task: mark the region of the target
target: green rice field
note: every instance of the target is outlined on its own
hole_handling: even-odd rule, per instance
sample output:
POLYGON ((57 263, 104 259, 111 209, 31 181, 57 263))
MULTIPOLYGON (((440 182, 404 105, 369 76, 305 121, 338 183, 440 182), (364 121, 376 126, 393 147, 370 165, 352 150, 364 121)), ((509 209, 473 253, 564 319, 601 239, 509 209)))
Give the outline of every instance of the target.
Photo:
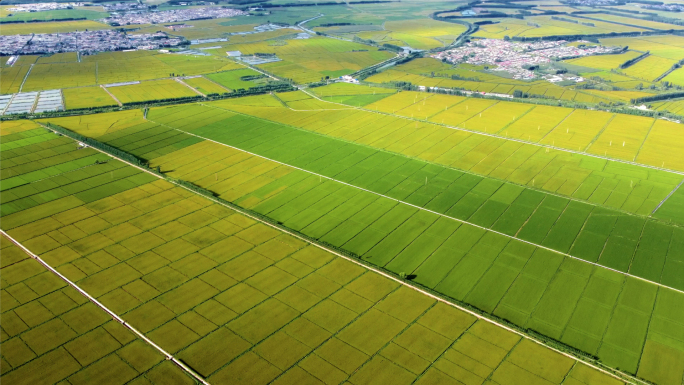
MULTIPOLYGON (((654 305, 657 291, 671 293, 674 299, 682 294, 669 288, 680 288, 681 258, 672 245, 682 243, 683 232, 671 225, 497 181, 349 143, 335 143, 334 139, 225 111, 213 124, 202 125, 200 116, 212 114, 208 108, 187 107, 152 110, 145 125, 131 127, 98 138, 112 145, 137 144, 126 149, 149 160, 176 178, 187 180, 217 193, 219 197, 269 217, 312 238, 354 253, 364 260, 398 274, 410 274, 418 284, 558 340, 596 356, 609 365, 631 372, 655 370, 639 366, 643 346, 650 337, 648 330, 636 320, 632 329, 619 331, 611 315, 615 310, 612 306, 602 321, 581 318, 577 304, 585 295, 591 298, 594 282, 614 282, 617 292, 612 302, 625 304, 624 314, 641 314, 647 307, 633 308, 631 293, 653 293, 649 300, 654 305), (167 136, 209 139, 154 158, 155 147, 135 148, 144 136, 165 145, 167 136), (180 129, 160 135, 160 128, 148 127, 152 122, 180 129), (637 335, 642 344, 629 345, 623 340, 637 335), (534 285, 539 285, 538 294, 529 296, 534 285), (272 160, 255 157, 243 150, 265 156, 272 160)), ((589 315, 600 310, 593 303, 589 315)), ((660 316, 651 311, 647 317, 660 316)))
MULTIPOLYGON (((425 295, 388 278, 211 201, 111 158, 86 168, 68 170, 72 162, 62 155, 81 151, 73 141, 24 124, 3 135, 3 144, 12 144, 12 150, 3 151, 3 160, 25 165, 30 171, 17 170, 13 178, 24 178, 25 183, 3 191, 3 209, 13 202, 14 212, 3 215, 2 229, 153 342, 213 383, 240 382, 244 380, 287 383, 345 381, 367 384, 380 376, 402 382, 497 378, 522 380, 537 376, 559 385, 566 377, 584 383, 619 384, 618 380, 490 322, 425 295), (44 171, 46 178, 31 181, 29 174, 44 171), (59 166, 62 172, 48 171, 59 166)), ((146 343, 107 318, 106 314, 3 237, 3 329, 7 338, 3 344, 3 379, 15 383, 86 382, 98 377, 112 384, 136 379, 155 383, 192 383, 190 378, 146 343), (37 377, 36 367, 51 368, 49 377, 37 377)))
POLYGON ((0 288, 0 384, 46 385, 684 385, 684 53, 684 5, 676 3, 538 2, 353 1, 349 2, 229 1, 225 3, 145 1, 130 3, 21 3, 0 4, 0 288), (115 28, 117 37, 100 42, 101 33, 71 34, 115 28))

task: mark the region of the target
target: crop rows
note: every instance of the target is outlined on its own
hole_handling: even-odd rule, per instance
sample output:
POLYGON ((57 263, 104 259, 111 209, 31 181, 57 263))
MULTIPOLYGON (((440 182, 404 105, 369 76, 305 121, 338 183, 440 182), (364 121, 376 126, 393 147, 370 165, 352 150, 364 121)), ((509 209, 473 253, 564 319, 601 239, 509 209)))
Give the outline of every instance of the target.
POLYGON ((274 53, 282 61, 264 64, 258 66, 281 77, 293 79, 296 83, 305 83, 318 81, 323 77, 328 76, 335 78, 364 68, 392 57, 391 53, 356 43, 326 38, 313 37, 308 39, 296 40, 287 40, 287 45, 270 45, 270 41, 240 44, 232 44, 224 47, 225 49, 241 51, 243 55, 251 55, 255 53, 274 53))
POLYGON ((83 384, 93 382, 121 383, 143 376, 154 383, 177 381, 181 383, 191 383, 189 379, 181 370, 165 360, 163 356, 138 338, 75 290, 58 278, 4 237, 0 237, 1 251, 3 255, 2 271, 3 331, 2 374, 3 380, 15 384, 52 384, 66 378, 73 384, 83 384))
MULTIPOLYGON (((291 383, 348 381, 353 384, 384 383, 455 383, 459 380, 482 381, 486 378, 557 383, 565 382, 618 384, 616 380, 499 327, 405 287, 393 281, 164 181, 153 181, 90 201, 71 196, 47 202, 3 217, 2 228, 142 333, 213 383, 291 383)), ((3 358, 13 366, 2 378, 13 383, 51 383, 67 378, 72 384, 106 374, 108 383, 123 383, 141 374, 154 383, 169 383, 179 370, 168 362, 160 363, 148 346, 132 339, 120 325, 107 321, 104 313, 68 289, 51 274, 35 270, 36 262, 12 251, 3 260, 3 330, 10 339, 3 343, 3 358), (47 378, 35 378, 37 364, 59 367, 47 378), (50 291, 49 298, 31 296, 32 290, 39 294, 50 291)), ((38 191, 45 190, 57 176, 33 183, 38 191)))
MULTIPOLYGON (((600 357, 607 364, 635 372, 644 344, 667 330, 649 330, 649 318, 662 317, 663 307, 652 308, 658 292, 661 299, 682 300, 680 293, 575 260, 535 246, 409 206, 392 200, 210 142, 202 142, 150 161, 172 176, 190 181, 242 206, 266 215, 309 236, 353 252, 366 260, 395 272, 415 275, 414 281, 527 328, 533 329, 600 357), (616 295, 609 300, 595 301, 597 290, 604 285, 613 285, 616 295), (652 307, 637 305, 643 293, 652 293, 643 300, 652 307), (597 312, 604 314, 600 319, 585 315, 597 312), (630 315, 630 322, 624 323, 626 313, 630 315), (578 307, 578 301, 587 303, 578 307)), ((215 140, 241 140, 259 143, 274 133, 266 129, 275 125, 242 117, 235 117, 214 126, 215 140), (236 131, 226 131, 226 127, 239 127, 239 118, 251 128, 240 135, 236 131)), ((351 147, 332 150, 337 143, 327 145, 303 157, 320 164, 326 174, 325 167, 343 174, 348 167, 372 155, 372 150, 358 151, 351 147), (330 161, 346 152, 344 160, 330 161)), ((280 143, 266 143, 263 147, 297 159, 300 155, 280 143)), ((187 126, 199 126, 197 117, 189 113, 189 106, 177 119, 182 122, 185 115, 187 126)), ((410 180, 402 186, 408 194, 423 184, 410 180)), ((399 184, 407 177, 397 174, 381 182, 399 184)), ((641 373, 648 377, 655 369, 641 365, 641 373)), ((167 108, 162 115, 150 114, 149 119, 165 116, 174 121, 167 108)), ((578 215, 573 212, 566 222, 571 228, 578 215)), ((190 132, 208 134, 210 128, 195 128, 190 132)), ((349 174, 364 177, 358 168, 350 168, 349 174)), ((370 180, 379 179, 372 172, 365 176, 370 180)), ((620 246, 621 239, 615 238, 615 245, 620 246)))
MULTIPOLYGON (((422 122, 408 120, 365 111, 312 111, 306 112, 282 110, 275 113, 273 109, 264 109, 233 105, 229 102, 211 103, 218 107, 234 110, 361 144, 418 158, 431 162, 543 190, 645 215, 649 215, 682 179, 679 175, 614 162, 585 156, 579 153, 564 152, 524 143, 507 141, 504 133, 498 137, 479 135, 422 122)), ((448 108, 446 112, 455 116, 465 113, 476 115, 472 118, 481 126, 485 118, 479 118, 479 113, 492 105, 490 100, 478 99, 469 100, 448 108)), ((504 115, 497 120, 505 121, 508 116, 504 115)))
POLYGON ((683 267, 677 248, 668 248, 671 237, 676 245, 684 241, 684 232, 666 225, 599 207, 510 184, 399 156, 371 150, 360 146, 243 117, 237 116, 191 131, 197 135, 224 143, 361 188, 481 226, 565 253, 658 282, 662 279, 668 284, 684 290, 684 283, 677 278, 683 267), (672 275, 663 279, 663 270, 672 275), (660 252, 655 253, 656 245, 660 252))
MULTIPOLYGON (((39 64, 34 65, 22 91, 28 91, 89 86, 99 84, 105 84, 129 81, 157 79, 169 77, 172 73, 176 75, 190 75, 210 73, 235 69, 241 67, 228 59, 220 57, 215 57, 161 54, 137 53, 108 52, 83 57, 83 62, 63 62, 39 64)), ((3 86, 2 93, 16 92, 30 66, 18 64, 12 67, 2 69, 3 83, 8 82, 3 86)))

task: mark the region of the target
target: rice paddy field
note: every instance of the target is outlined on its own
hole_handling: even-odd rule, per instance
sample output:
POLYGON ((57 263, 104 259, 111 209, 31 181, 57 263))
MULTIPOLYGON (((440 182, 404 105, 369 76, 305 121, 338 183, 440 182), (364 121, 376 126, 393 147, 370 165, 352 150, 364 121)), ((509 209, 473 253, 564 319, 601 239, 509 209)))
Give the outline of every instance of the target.
MULTIPOLYGON (((598 356, 606 364, 649 378, 658 374, 657 364, 645 354, 675 353, 677 344, 663 345, 671 328, 650 329, 651 319, 669 319, 659 301, 682 300, 681 293, 668 288, 683 287, 675 271, 682 266, 676 250, 664 245, 683 241, 681 230, 666 223, 544 193, 538 190, 475 175, 412 158, 336 139, 331 131, 323 135, 270 122, 244 115, 245 103, 234 107, 244 113, 229 112, 229 102, 218 102, 215 107, 187 106, 150 110, 146 122, 120 129, 110 129, 98 139, 147 159, 173 177, 189 181, 215 192, 219 197, 269 217, 308 236, 349 251, 368 262, 393 272, 415 275, 414 282, 541 333, 598 356), (596 304, 594 292, 603 295, 609 286, 615 295, 596 304), (596 319, 597 311, 606 315, 596 319), (596 266, 582 261, 597 261, 596 266)), ((52 121, 78 131, 65 119, 52 121)), ((377 125, 359 115, 353 121, 377 125)))
POLYGON ((223 87, 231 90, 242 89, 248 89, 256 86, 260 84, 253 80, 241 80, 241 78, 250 76, 253 77, 263 76, 262 74, 249 68, 242 68, 229 71, 221 72, 207 75, 206 78, 218 84, 223 87))
MULTIPOLYGON (((504 78, 490 72, 478 71, 466 68, 462 65, 456 68, 431 58, 418 59, 396 66, 369 77, 365 81, 378 84, 398 82, 406 82, 427 87, 455 88, 473 91, 498 93, 511 95, 517 90, 526 93, 550 98, 594 104, 602 102, 607 103, 618 100, 622 101, 648 95, 637 91, 625 91, 630 93, 629 97, 620 95, 620 91, 602 91, 587 89, 575 90, 544 81, 524 81, 504 78), (479 81, 451 79, 452 74, 467 79, 476 79, 479 81)), ((644 80, 639 80, 625 76, 623 81, 633 82, 627 87, 632 88, 639 83, 644 84, 644 80)), ((583 76, 594 76, 594 73, 587 73, 583 76)), ((595 56, 594 60, 605 56, 595 56)))
POLYGON ((112 52, 86 56, 82 56, 81 63, 71 59, 70 54, 59 54, 48 57, 41 57, 31 68, 30 64, 17 63, 12 67, 0 68, 3 79, 2 93, 16 92, 17 91, 30 67, 31 71, 24 84, 22 91, 33 91, 72 87, 79 87, 122 82, 148 80, 178 76, 189 76, 237 69, 243 67, 226 58, 172 54, 168 54, 146 51, 136 51, 132 52, 112 52))
POLYGON ((407 46, 417 49, 432 49, 438 47, 442 47, 450 44, 462 33, 466 30, 465 25, 438 21, 426 18, 427 19, 420 19, 396 21, 390 21, 383 23, 380 29, 367 31, 362 29, 358 31, 351 31, 337 27, 322 27, 316 28, 313 30, 348 37, 356 36, 363 39, 372 40, 382 44, 387 43, 399 46, 407 46))
POLYGON ((377 87, 361 87, 347 83, 335 83, 323 88, 315 88, 312 90, 316 95, 324 100, 336 103, 340 103, 355 106, 364 106, 374 102, 397 92, 397 89, 377 87))
POLYGON ((684 54, 681 50, 684 45, 684 37, 677 35, 661 35, 657 36, 647 36, 624 38, 608 38, 600 40, 602 44, 611 45, 627 45, 632 49, 644 52, 649 51, 651 55, 674 60, 679 60, 684 58, 684 54))
POLYGON ((112 106, 117 105, 116 101, 103 89, 101 87, 93 86, 94 87, 71 88, 67 88, 62 91, 64 96, 65 104, 65 109, 75 109, 93 107, 112 106))
POLYGON ((628 76, 648 81, 652 81, 659 77, 669 70, 676 62, 676 60, 669 59, 656 56, 650 56, 625 69, 620 70, 620 72, 628 76))
POLYGON ((321 37, 312 37, 307 39, 296 39, 286 40, 286 45, 273 45, 268 41, 223 46, 222 51, 239 51, 244 55, 251 55, 255 53, 274 53, 282 61, 258 65, 258 66, 280 77, 291 79, 298 83, 306 83, 318 81, 326 76, 334 79, 396 56, 392 53, 357 43, 321 37))
POLYGON ((198 94, 188 87, 173 79, 166 79, 162 80, 147 81, 132 85, 126 85, 106 88, 122 103, 128 103, 152 100, 160 100, 176 98, 197 96, 198 94))
MULTIPOLYGON (((440 0, 293 6, 289 0, 274 0, 263 10, 251 6, 250 16, 186 21, 188 28, 169 28, 176 22, 124 26, 132 34, 162 31, 189 39, 211 39, 176 50, 20 55, 17 61, 0 60, 0 113, 18 111, 33 95, 9 95, 47 90, 45 100, 62 99, 64 110, 21 118, 3 114, 0 124, 0 382, 11 384, 160 384, 541 385, 684 385, 684 132, 677 116, 662 117, 646 110, 623 115, 632 99, 680 90, 680 69, 655 82, 684 57, 684 37, 673 34, 642 35, 681 26, 642 19, 653 4, 610 7, 642 12, 610 14, 603 8, 547 1, 503 7, 469 4, 479 16, 458 20, 468 10, 440 0), (396 66, 380 68, 359 83, 339 78, 397 56, 383 43, 429 50, 453 44, 471 22, 492 19, 467 39, 635 32, 635 36, 601 39, 603 45, 630 47, 622 54, 579 58, 543 66, 537 74, 563 69, 584 81, 515 80, 484 65, 451 64, 430 58, 431 51, 396 66), (475 91, 461 96, 406 90, 398 82, 475 91), (288 80, 293 88, 254 88, 246 97, 198 97, 265 85, 274 80, 288 80), (242 56, 276 56, 277 62, 251 65, 226 52, 239 50, 242 56), (519 90, 531 99, 490 98, 476 93, 513 94, 519 90), (648 50, 650 56, 623 70, 618 66, 648 50), (280 23, 281 28, 251 34, 265 23, 280 23), (353 42, 354 37, 376 40, 377 46, 353 42), (549 9, 576 23, 552 18, 549 9), (175 103, 154 101, 188 97, 175 103)), ((2 24, 2 34, 70 30, 104 24, 90 21, 2 24)), ((649 110, 682 111, 678 98, 647 103, 649 110)), ((56 12, 104 12, 102 5, 56 12)), ((187 9, 156 0, 157 10, 187 9)), ((29 12, 18 17, 40 18, 52 12, 29 12)), ((9 5, 2 5, 0 17, 7 17, 9 5)), ((568 44, 599 44, 578 40, 568 44)))
POLYGON ((22 66, 16 66, 11 67, 4 67, 0 68, 0 76, 2 77, 2 81, 0 85, 0 93, 4 94, 15 93, 19 91, 23 81, 31 66, 30 65, 22 66))
POLYGON ((217 93, 217 94, 221 94, 229 91, 230 90, 213 81, 207 78, 203 77, 195 77, 183 79, 183 83, 184 82, 199 91, 206 95, 217 93))
POLYGON ((655 102, 651 104, 654 109, 659 110, 664 110, 669 111, 676 114, 681 114, 684 109, 684 102, 680 99, 678 100, 676 99, 671 101, 655 102))
POLYGON ((481 28, 473 35, 485 38, 503 39, 506 36, 534 37, 564 35, 591 34, 601 34, 613 32, 637 32, 648 30, 640 27, 621 25, 613 23, 585 19, 564 15, 564 18, 579 21, 575 23, 551 19, 551 16, 526 16, 524 20, 512 18, 494 19, 499 23, 483 25, 479 27, 481 28), (581 24, 588 22, 594 24, 594 27, 581 24), (540 27, 528 25, 528 23, 532 23, 540 27))
POLYGON ((617 68, 622 64, 627 61, 642 55, 642 53, 633 51, 629 51, 624 53, 615 55, 604 55, 578 58, 569 60, 567 62, 575 65, 606 70, 617 68))
MULTIPOLYGON (((193 379, 158 352, 153 343, 212 383, 274 382, 279 383, 329 382, 374 383, 379 377, 395 383, 455 383, 460 380, 482 381, 486 378, 523 381, 538 378, 549 383, 620 384, 617 379, 478 316, 428 296, 382 274, 317 247, 235 211, 88 148, 80 150, 72 140, 49 133, 33 124, 20 122, 3 128, 3 179, 23 178, 23 184, 3 188, 3 230, 70 282, 127 323, 125 327, 111 319, 104 310, 3 237, 3 380, 15 383, 51 383, 66 380, 71 383, 106 382, 192 383, 193 379), (72 168, 74 152, 105 160, 88 167, 72 168), (131 333, 127 327, 136 329, 146 340, 131 333)), ((648 345, 653 354, 661 354, 662 346, 654 342, 648 345)), ((126 128, 109 132, 125 139, 126 128)), ((646 375, 652 368, 647 364, 642 366, 646 375)), ((180 149, 195 146, 187 141, 180 149)))

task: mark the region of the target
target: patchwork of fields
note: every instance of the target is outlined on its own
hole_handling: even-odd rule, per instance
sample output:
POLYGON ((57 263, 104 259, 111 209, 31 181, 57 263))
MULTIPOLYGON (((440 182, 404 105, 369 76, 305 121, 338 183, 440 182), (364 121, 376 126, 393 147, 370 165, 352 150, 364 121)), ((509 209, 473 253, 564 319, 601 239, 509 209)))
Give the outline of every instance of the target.
MULTIPOLYGON (((241 383, 251 381, 283 383, 326 382, 374 383, 378 378, 390 378, 392 383, 456 383, 457 379, 519 381, 540 378, 557 385, 569 378, 579 384, 619 384, 618 380, 489 322, 413 290, 389 278, 348 261, 234 211, 90 149, 79 149, 74 141, 21 122, 3 128, 3 161, 16 165, 2 179, 24 180, 7 189, 3 183, 3 230, 148 338, 146 342, 108 318, 107 314, 3 238, 3 329, 7 338, 3 343, 3 380, 14 383, 87 382, 98 378, 109 383, 135 379, 155 383, 191 383, 191 379, 149 345, 151 341, 213 383, 241 383), (71 160, 77 157, 104 157, 103 161, 83 167, 71 160), (49 366, 49 377, 37 377, 49 366)), ((123 142, 134 126, 109 132, 123 142)), ((176 142, 175 149, 192 148, 193 144, 176 142)), ((157 152, 169 147, 157 142, 157 152)))
MULTIPOLYGON (((497 93, 513 95, 516 90, 529 94, 543 97, 575 102, 596 104, 601 102, 606 103, 617 100, 623 101, 650 95, 646 92, 632 91, 603 91, 588 89, 571 89, 544 81, 524 81, 504 78, 490 73, 460 68, 455 68, 430 58, 422 58, 400 65, 368 77, 366 81, 376 83, 408 82, 414 85, 429 87, 454 88, 473 91, 497 93), (620 93, 630 93, 628 97, 620 93), (461 77, 455 79, 451 75, 461 77)), ((608 72, 609 76, 603 73, 585 73, 585 77, 598 76, 614 81, 611 77, 622 77, 614 84, 628 88, 633 88, 639 83, 644 84, 644 80, 640 80, 630 77, 617 75, 612 72, 608 72)), ((607 66, 621 60, 616 66, 625 61, 619 58, 603 59, 610 56, 592 57, 590 66, 598 65, 607 66)), ((583 61, 571 64, 584 65, 583 61)))
POLYGON ((0 5, 2 27, 0 76, 0 210, 0 383, 36 385, 144 384, 265 385, 684 385, 684 140, 679 93, 684 85, 684 26, 676 4, 599 5, 548 0, 512 3, 472 2, 455 5, 440 1, 267 2, 231 1, 224 5, 147 0, 125 3, 0 5), (12 34, 57 33, 48 39, 68 38, 63 32, 111 27, 131 35, 163 33, 186 40, 177 46, 94 53, 85 42, 48 43, 12 34), (229 18, 206 18, 205 6, 242 9, 229 18), (110 26, 95 20, 112 12, 129 12, 130 21, 110 26), (585 56, 579 50, 598 45, 617 47, 620 54, 585 56), (13 46, 47 46, 45 55, 24 55, 13 46), (480 43, 482 38, 527 40, 519 45, 480 43), (456 47, 471 58, 435 60, 456 47), (631 100, 649 96, 656 101, 633 107, 631 100), (84 20, 40 21, 80 14, 84 20), (643 60, 619 67, 646 52, 643 60))
POLYGON ((552 19, 552 16, 531 16, 524 19, 508 18, 497 20, 498 22, 491 24, 482 25, 474 35, 485 38, 491 38, 502 39, 506 36, 534 37, 564 35, 591 34, 601 34, 613 32, 632 32, 645 31, 648 29, 635 26, 622 25, 594 20, 590 20, 564 15, 564 18, 577 21, 576 23, 552 19), (594 26, 589 26, 581 23, 590 23, 594 26))
MULTIPOLYGON (((659 373, 652 354, 679 354, 677 343, 665 343, 675 328, 651 328, 651 319, 669 319, 659 301, 682 301, 684 296, 668 287, 681 288, 682 257, 679 252, 684 235, 678 227, 598 206, 483 177, 402 156, 398 147, 386 152, 352 143, 351 136, 370 131, 337 126, 344 143, 335 138, 334 121, 309 114, 298 117, 318 127, 324 136, 298 129, 215 108, 271 112, 272 116, 295 116, 280 107, 256 107, 224 101, 211 104, 217 107, 186 106, 150 110, 147 123, 110 130, 97 138, 149 160, 172 177, 186 180, 215 192, 219 197, 269 217, 312 238, 342 248, 392 272, 415 275, 414 282, 600 357, 603 362, 649 379, 659 373), (610 287, 614 294, 596 303, 595 297, 610 287), (175 144, 193 139, 200 142, 180 148, 175 144)), ((67 118, 52 121, 78 131, 78 125, 70 125, 67 118)), ((351 121, 377 125, 359 115, 351 121)), ((407 140, 403 147, 408 149, 415 140, 407 140)))
MULTIPOLYGON (((100 53, 96 55, 82 56, 82 61, 64 61, 55 55, 45 58, 41 58, 31 69, 22 90, 30 91, 60 88, 80 87, 121 82, 147 80, 179 76, 205 74, 235 69, 244 68, 226 58, 198 56, 163 54, 145 51, 135 52, 116 52, 100 53), (55 58, 50 61, 45 59, 55 58)), ((0 68, 0 73, 3 78, 2 92, 16 92, 21 84, 32 63, 23 64, 17 63, 12 67, 0 68)))
POLYGON ((371 28, 361 28, 357 31, 350 31, 349 27, 344 28, 338 27, 318 27, 313 30, 348 37, 352 37, 356 36, 363 39, 372 40, 383 44, 387 43, 399 46, 408 46, 415 49, 432 49, 438 47, 442 47, 450 44, 462 33, 466 30, 464 25, 438 21, 431 19, 417 19, 413 20, 391 21, 384 23, 379 29, 371 28))
POLYGON ((296 40, 286 40, 286 44, 282 45, 274 44, 270 41, 264 41, 251 43, 223 45, 220 50, 212 50, 212 52, 239 51, 244 55, 252 55, 256 53, 274 53, 281 61, 259 65, 258 66, 282 78, 292 79, 298 83, 316 82, 325 77, 336 78, 356 71, 395 56, 393 53, 357 43, 320 37, 313 37, 308 39, 296 40))

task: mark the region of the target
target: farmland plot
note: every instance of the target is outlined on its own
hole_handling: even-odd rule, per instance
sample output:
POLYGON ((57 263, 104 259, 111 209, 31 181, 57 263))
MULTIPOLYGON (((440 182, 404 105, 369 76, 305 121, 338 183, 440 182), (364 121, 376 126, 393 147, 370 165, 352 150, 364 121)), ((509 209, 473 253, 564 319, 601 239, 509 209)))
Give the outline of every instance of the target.
POLYGON ((172 79, 163 79, 165 80, 148 81, 137 84, 113 87, 107 88, 117 99, 123 103, 129 103, 150 100, 161 100, 175 98, 197 96, 197 94, 187 87, 172 79))
MULTIPOLYGON (((350 120, 353 124, 346 123, 350 115, 331 111, 309 112, 284 111, 274 114, 272 109, 260 110, 242 106, 232 106, 230 101, 215 103, 215 105, 251 114, 339 138, 410 156, 527 186, 587 200, 600 204, 642 214, 649 214, 657 205, 681 180, 679 176, 652 170, 627 171, 616 163, 599 159, 589 159, 581 155, 549 150, 521 143, 508 142, 504 139, 470 134, 438 126, 398 119, 394 120, 378 115, 374 118, 366 112, 360 111, 350 120), (625 191, 621 191, 611 199, 608 190, 623 189, 626 182, 630 187, 625 191), (370 131, 371 122, 386 119, 385 123, 370 131), (662 175, 665 179, 657 179, 655 174, 662 175), (637 189, 633 189, 636 183, 643 184, 637 189), (627 199, 622 198, 627 192, 627 199)), ((469 108, 473 106, 475 116, 472 120, 480 119, 478 112, 490 107, 493 101, 481 99, 469 99, 430 119, 435 120, 442 114, 451 114, 458 120, 471 113, 469 108), (482 106, 476 106, 482 102, 489 103, 482 106)))
POLYGON ((81 88, 71 88, 62 90, 65 99, 66 109, 74 109, 90 107, 97 107, 117 105, 116 101, 104 90, 100 87, 85 87, 81 88))
MULTIPOLYGON (((540 377, 559 385, 566 377, 618 383, 615 379, 470 314, 423 295, 403 285, 215 203, 120 163, 116 178, 129 173, 137 183, 115 192, 95 186, 83 172, 78 176, 89 183, 81 193, 37 204, 5 216, 1 227, 11 235, 162 348, 190 366, 212 383, 258 379, 262 381, 349 381, 360 384, 386 376, 409 382, 421 377, 438 381, 540 377)), ((101 368, 114 366, 121 383, 141 375, 155 382, 189 381, 176 367, 153 354, 150 347, 126 335, 124 327, 107 320, 102 311, 55 284, 48 302, 27 295, 27 286, 47 295, 46 275, 27 274, 30 259, 16 255, 2 239, 3 257, 8 252, 17 263, 3 268, 3 290, 8 290, 3 302, 3 328, 12 338, 3 344, 3 356, 13 367, 2 378, 34 383, 27 374, 44 361, 61 367, 47 381, 79 381, 99 374, 113 375, 101 368), (44 356, 24 364, 34 351, 44 356), (92 332, 79 321, 88 318, 92 332), (70 342, 62 339, 84 334, 70 342), (8 330, 8 319, 16 320, 8 330)), ((35 182, 30 191, 17 186, 28 199, 58 189, 70 189, 77 175, 68 172, 35 182)), ((6 136, 16 152, 32 129, 6 136)), ((102 175, 108 177, 116 162, 112 160, 93 167, 108 167, 102 175)))
MULTIPOLYGON (((370 199, 344 188, 336 187, 330 182, 320 182, 317 177, 308 177, 296 171, 288 171, 281 166, 244 156, 238 152, 207 143, 189 147, 153 161, 172 171, 173 176, 183 178, 206 176, 193 181, 215 192, 225 199, 229 199, 280 221, 286 225, 331 243, 342 245, 345 249, 368 256, 368 260, 381 265, 385 263, 392 271, 409 271, 420 265, 416 273, 418 282, 430 287, 435 287, 455 298, 462 298, 472 291, 472 298, 487 298, 487 303, 500 301, 467 288, 477 282, 462 281, 462 275, 481 265, 473 265, 475 256, 497 257, 495 250, 510 250, 500 255, 513 255, 539 258, 539 261, 548 260, 553 254, 531 250, 522 252, 527 246, 482 233, 473 238, 480 231, 467 225, 451 226, 436 218, 425 217, 420 211, 408 210, 394 204, 386 205, 378 198, 370 199), (415 242, 421 251, 425 244, 416 237, 430 228, 428 234, 438 234, 451 240, 443 246, 438 237, 433 247, 420 253, 420 258, 428 259, 421 262, 408 247, 415 242), (459 267, 444 278, 445 255, 472 255, 453 261, 459 267), (337 206, 334 212, 353 216, 341 224, 334 214, 325 214, 332 203, 337 206), (395 246, 389 249, 382 243, 378 243, 380 234, 385 234, 386 242, 395 246), (463 288, 455 287, 449 282, 462 282, 463 288), (470 239, 477 244, 464 244, 464 239, 470 239), (202 153, 203 157, 199 162, 194 153, 202 153), (274 183, 267 183, 275 177, 274 183), (345 201, 344 196, 352 196, 345 201), (469 252, 463 246, 473 251, 469 252)), ((510 317, 507 309, 533 304, 502 306, 501 314, 510 317)), ((532 319, 552 317, 541 310, 532 319)), ((562 303, 575 303, 576 299, 563 295, 562 303)), ((631 359, 619 367, 634 368, 635 362, 631 359)), ((569 322, 568 314, 553 324, 569 322)), ((558 303, 559 297, 550 297, 550 303, 558 303)), ((532 325, 526 318, 522 318, 521 323, 532 325)), ((551 333, 540 326, 534 327, 551 333)), ((539 274, 532 270, 529 274, 539 274)), ((557 207, 557 203, 548 207, 557 207)), ((638 354, 637 350, 628 350, 638 354)))

